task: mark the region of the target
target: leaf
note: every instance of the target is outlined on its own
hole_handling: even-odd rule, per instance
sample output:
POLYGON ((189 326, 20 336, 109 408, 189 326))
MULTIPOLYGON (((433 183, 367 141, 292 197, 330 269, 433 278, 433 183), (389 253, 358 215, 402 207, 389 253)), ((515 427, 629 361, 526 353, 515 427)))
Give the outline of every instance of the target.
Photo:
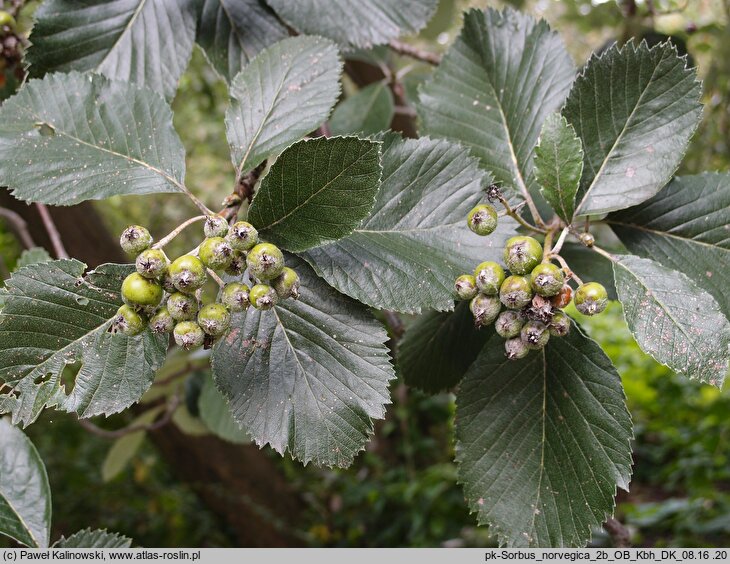
POLYGON ((233 417, 227 400, 216 387, 212 379, 208 378, 204 382, 201 394, 198 403, 201 419, 212 433, 226 441, 237 444, 249 444, 250 440, 233 417))
MULTIPOLYGON (((106 456, 102 464, 101 471, 102 481, 108 483, 124 471, 136 454, 144 442, 146 436, 146 432, 142 430, 127 434, 119 438, 113 443, 106 456)), ((164 406, 156 406, 143 413, 131 422, 129 426, 146 425, 151 424, 164 409, 164 406)))
POLYGON ((417 32, 424 27, 436 10, 438 0, 299 0, 295 2, 288 0, 267 0, 268 4, 274 9, 283 20, 301 33, 322 35, 332 39, 343 45, 351 44, 358 47, 369 47, 386 43, 392 39, 417 32))
POLYGON ((372 210, 380 183, 381 171, 379 143, 352 137, 327 138, 321 137, 295 143, 281 154, 262 181, 249 211, 248 219, 259 231, 265 239, 293 252, 299 252, 349 235, 372 210))
POLYGON ((584 172, 578 196, 577 215, 599 214, 632 206, 652 197, 671 179, 683 157, 690 139, 700 118, 702 106, 699 101, 702 86, 696 79, 696 71, 686 68, 686 58, 678 56, 676 49, 671 43, 660 43, 650 49, 644 41, 637 47, 632 41, 620 48, 616 44, 600 55, 594 55, 576 80, 563 112, 582 140, 584 152, 584 172))
POLYGON ((409 326, 399 344, 397 358, 397 367, 408 385, 430 393, 435 393, 450 389, 459 383, 483 347, 488 333, 474 329, 473 319, 468 302, 461 302, 453 312, 427 312, 409 326))
POLYGON ((132 540, 117 533, 111 532, 104 530, 92 530, 89 527, 76 533, 67 538, 61 537, 52 547, 59 548, 130 548, 132 540))
POLYGON ((502 244, 514 233, 515 222, 501 217, 498 229, 488 237, 478 237, 467 228, 465 219, 470 209, 481 200, 490 177, 462 147, 447 141, 422 138, 415 140, 403 140, 396 134, 387 134, 383 146, 383 179, 373 212, 353 234, 332 244, 308 250, 304 257, 326 281, 339 291, 375 308, 411 313, 425 309, 453 310, 453 285, 456 277, 465 272, 471 272, 478 263, 487 260, 500 260, 502 244))
POLYGON ((58 205, 71 205, 89 199, 102 199, 117 195, 184 191, 185 153, 181 142, 172 126, 172 113, 168 105, 155 93, 123 82, 110 80, 100 75, 84 75, 75 72, 68 74, 52 74, 41 80, 32 80, 16 95, 4 102, 0 110, 0 176, 17 198, 27 201, 58 205))
POLYGON ((542 194, 558 215, 568 223, 572 222, 575 206, 575 197, 580 184, 583 167, 583 153, 580 139, 576 137, 575 130, 559 113, 549 115, 544 125, 540 137, 540 142, 535 151, 535 174, 542 194))
POLYGON ((226 127, 233 163, 240 174, 252 169, 271 156, 277 154, 315 129, 327 118, 339 95, 339 76, 342 68, 337 49, 329 40, 316 37, 295 37, 280 41, 263 50, 233 80, 231 87, 231 105, 226 113, 226 127))
POLYGON ((728 230, 730 202, 730 174, 708 173, 700 175, 675 178, 668 186, 651 199, 637 206, 610 215, 607 219, 613 230, 630 252, 645 258, 650 258, 668 268, 682 272, 703 288, 712 294, 726 317, 730 318, 730 271, 727 267, 730 262, 730 234, 728 230))
POLYGON ((50 262, 52 258, 45 249, 39 247, 35 247, 30 249, 24 250, 18 259, 15 266, 15 271, 26 266, 50 262))
POLYGON ((723 316, 717 303, 711 295, 700 288, 685 275, 665 267, 651 260, 623 254, 614 263, 614 274, 619 298, 623 305, 626 321, 639 346, 647 353, 676 372, 721 387, 728 369, 730 338, 730 322, 723 316))
POLYGON ((224 79, 230 83, 234 76, 261 50, 289 35, 285 27, 262 0, 203 0, 203 4, 197 32, 197 40, 213 66, 224 79))
POLYGON ((31 547, 39 547, 43 548, 48 546, 51 520, 51 494, 45 467, 35 447, 23 432, 10 424, 8 418, 0 418, 0 533, 9 536, 21 544, 31 547))
POLYGON ((352 96, 348 97, 336 107, 329 121, 329 126, 333 135, 361 134, 365 136, 375 134, 389 128, 394 115, 395 106, 391 90, 384 83, 376 83, 367 86, 352 96))
POLYGON ((584 547, 594 529, 613 512, 616 486, 626 490, 630 479, 632 426, 619 375, 599 346, 575 326, 565 338, 552 338, 545 348, 517 361, 505 359, 503 340, 494 333, 467 374, 457 395, 456 429, 458 474, 471 510, 477 512, 479 524, 488 524, 500 543, 512 547, 584 547))
POLYGON ((212 359, 213 377, 217 387, 228 400, 233 417, 260 447, 268 443, 282 455, 288 448, 293 457, 305 463, 312 461, 318 465, 347 467, 373 432, 373 418, 383 419, 385 412, 384 404, 389 403, 388 383, 394 376, 388 353, 386 332, 365 307, 333 290, 299 259, 287 255, 287 263, 301 276, 302 290, 300 300, 285 300, 270 311, 249 310, 247 314, 234 314, 232 331, 214 349, 212 359))
POLYGON ((606 288, 609 300, 618 300, 614 281, 613 266, 611 261, 581 244, 566 242, 561 249, 560 254, 567 262, 571 270, 577 274, 578 278, 586 282, 593 281, 598 282, 606 288))
POLYGON ((59 260, 24 268, 14 273, 7 283, 9 296, 0 316, 0 379, 13 388, 13 394, 0 411, 12 411, 14 423, 31 424, 46 406, 59 408, 85 418, 116 413, 135 403, 149 386, 165 358, 168 338, 147 331, 135 338, 110 334, 108 330, 121 302, 119 289, 123 280, 134 268, 130 265, 103 265, 84 275, 85 264, 74 260, 59 260), (73 382, 64 382, 64 368, 75 363, 82 364, 73 382))
POLYGON ((574 66, 559 36, 550 30, 548 24, 509 8, 501 12, 490 8, 485 11, 471 10, 465 14, 463 28, 458 39, 448 50, 432 78, 421 86, 417 110, 422 123, 422 134, 451 139, 469 148, 472 154, 480 159, 482 166, 493 174, 496 181, 525 195, 528 190, 538 192, 533 167, 533 157, 540 130, 548 115, 560 109, 570 89, 574 76, 574 66))
POLYGON ((27 52, 31 76, 38 77, 50 72, 87 71, 95 72, 126 82, 133 82, 164 94, 167 99, 173 99, 181 75, 187 66, 193 49, 199 0, 179 0, 175 2, 160 0, 102 0, 94 2, 79 0, 45 0, 35 14, 36 21, 31 36, 32 45, 27 52))

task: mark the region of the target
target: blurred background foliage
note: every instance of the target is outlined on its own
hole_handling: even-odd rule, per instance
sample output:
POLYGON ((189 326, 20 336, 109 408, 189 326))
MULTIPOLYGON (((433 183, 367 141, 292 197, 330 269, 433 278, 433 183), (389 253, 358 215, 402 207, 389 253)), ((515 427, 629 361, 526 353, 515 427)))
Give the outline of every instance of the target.
MULTIPOLYGON (((314 546, 490 546, 488 530, 476 527, 466 508, 452 459, 454 401, 450 394, 427 396, 396 382, 392 385, 393 403, 367 449, 347 471, 305 467, 267 451, 306 502, 296 536, 314 546)), ((634 546, 729 546, 730 538, 730 393, 682 379, 641 352, 629 334, 617 303, 605 315, 580 320, 609 355, 622 375, 635 427, 635 464, 631 493, 619 492, 617 518, 629 528, 634 546)), ((142 546, 232 546, 234 536, 186 485, 180 484, 144 435, 118 443, 86 433, 71 416, 48 411, 29 431, 47 465, 53 491, 55 538, 91 524, 125 533, 142 546)), ((513 0, 509 2, 442 0, 432 23, 412 42, 428 49, 443 50, 459 32, 461 12, 466 8, 510 4, 547 19, 562 35, 578 66, 594 51, 635 35, 653 43, 670 37, 697 67, 705 84, 705 114, 681 173, 729 169, 730 87, 730 0, 513 0)), ((214 207, 231 191, 233 180, 223 122, 227 98, 226 89, 197 49, 174 102, 175 124, 188 150, 188 185, 214 207)), ((184 197, 114 198, 98 206, 113 234, 130 223, 142 223, 160 235, 195 212, 184 197)), ((0 220, 0 279, 13 269, 22 248, 0 220)), ((408 60, 394 59, 408 99, 414 98, 418 83, 428 76, 429 69, 408 60)), ((174 424, 191 433, 208 432, 196 415, 196 385, 187 384, 188 406, 176 416, 174 424)), ((611 538, 597 530, 594 545, 611 545, 611 538)), ((172 252, 182 252, 193 243, 181 236, 172 252)), ((111 422, 121 426, 135 416, 123 414, 111 422)), ((352 94, 357 87, 346 80, 345 93, 352 94)), ((380 51, 362 58, 388 56, 380 51)))

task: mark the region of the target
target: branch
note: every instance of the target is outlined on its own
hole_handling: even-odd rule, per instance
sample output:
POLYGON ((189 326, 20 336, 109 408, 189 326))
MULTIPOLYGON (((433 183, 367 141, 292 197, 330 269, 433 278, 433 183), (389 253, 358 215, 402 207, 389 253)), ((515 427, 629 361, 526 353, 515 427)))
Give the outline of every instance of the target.
POLYGON ((383 315, 385 319, 387 325, 393 334, 395 342, 401 338, 405 331, 404 325, 399 315, 392 311, 387 310, 383 310, 383 315))
MULTIPOLYGON (((519 214, 514 210, 511 207, 507 200, 500 193, 496 197, 504 207, 507 215, 508 215, 514 219, 524 227, 530 230, 538 233, 547 234, 548 232, 547 230, 533 225, 528 222, 519 214)), ((529 201, 527 201, 527 205, 529 206, 529 201)))
POLYGON ((0 207, 0 217, 1 217, 7 220, 13 230, 21 241, 25 248, 29 249, 37 246, 33 240, 28 229, 27 224, 20 215, 13 211, 5 208, 0 207))
POLYGON ((157 421, 150 424, 139 424, 131 425, 112 431, 104 429, 85 419, 79 419, 78 422, 84 429, 93 434, 108 439, 116 439, 132 433, 143 431, 146 432, 158 429, 170 423, 173 417, 175 412, 182 403, 181 397, 176 394, 169 402, 162 418, 157 421))
POLYGON ((265 161, 247 173, 242 175, 238 178, 234 187, 233 193, 226 198, 223 203, 224 208, 219 213, 224 217, 230 219, 237 216, 244 199, 250 204, 253 199, 255 186, 266 166, 266 161, 265 161))
POLYGON ((36 203, 37 208, 56 255, 60 259, 67 259, 69 256, 64 246, 59 232, 54 222, 48 209, 45 204, 36 203))
POLYGON ((201 215, 200 216, 196 216, 187 220, 178 226, 172 231, 153 245, 152 249, 161 249, 163 248, 176 237, 186 228, 191 225, 199 221, 204 220, 209 216, 201 215))
POLYGON ((439 65, 442 59, 441 55, 418 48, 406 43, 401 42, 393 39, 389 44, 390 48, 397 53, 401 54, 432 65, 439 65))
POLYGON ((629 529, 613 517, 610 517, 603 525, 603 527, 612 539, 616 548, 627 548, 631 546, 630 539, 631 535, 629 529))

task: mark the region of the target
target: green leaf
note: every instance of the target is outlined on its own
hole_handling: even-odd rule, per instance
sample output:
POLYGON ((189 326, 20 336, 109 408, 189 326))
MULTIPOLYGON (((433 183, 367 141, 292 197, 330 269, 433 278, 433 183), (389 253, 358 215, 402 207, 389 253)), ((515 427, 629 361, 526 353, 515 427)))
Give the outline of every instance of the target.
POLYGON ((551 339, 545 348, 517 361, 505 359, 503 339, 494 333, 467 374, 457 395, 456 429, 458 474, 471 510, 477 513, 479 524, 488 524, 500 543, 512 547, 584 547, 593 529, 603 523, 613 510, 616 486, 628 489, 632 464, 631 451, 632 428, 619 375, 599 346, 574 325, 567 337, 551 339))
POLYGON ((44 548, 48 546, 51 520, 51 494, 45 467, 35 447, 23 432, 10 424, 8 418, 0 418, 0 534, 6 535, 27 546, 44 548))
POLYGON ((658 44, 650 49, 644 41, 637 47, 632 41, 620 48, 616 45, 599 55, 594 55, 576 80, 563 112, 582 140, 584 152, 584 172, 578 196, 577 215, 599 214, 632 206, 652 197, 669 181, 683 157, 690 139, 700 118, 702 106, 699 101, 702 86, 696 79, 696 71, 686 68, 686 58, 678 56, 676 49, 671 43, 658 44))
POLYGON ((383 153, 383 179, 373 212, 353 234, 332 244, 310 250, 303 256, 327 282, 343 293, 376 308, 411 313, 426 309, 449 310, 453 308, 453 285, 456 277, 465 272, 472 272, 477 263, 487 260, 500 260, 502 244, 514 233, 515 222, 501 217, 498 230, 488 237, 478 237, 467 228, 465 219, 470 209, 484 197, 482 190, 488 185, 490 178, 464 148, 444 140, 431 140, 427 138, 403 140, 396 133, 384 136, 383 153))
POLYGON ((100 75, 84 75, 74 72, 69 74, 52 74, 41 80, 32 80, 17 94, 5 102, 0 109, 0 176, 17 198, 27 201, 58 205, 69 205, 90 199, 101 199, 119 195, 183 191, 182 183, 185 171, 185 151, 172 125, 172 113, 168 105, 155 93, 124 82, 110 80, 100 75))
MULTIPOLYGON (((142 430, 124 435, 116 440, 108 451, 101 468, 101 474, 103 482, 108 483, 121 473, 125 469, 136 454, 143 443, 146 436, 146 432, 142 430)), ((131 422, 129 426, 146 425, 151 424, 164 409, 164 406, 156 406, 143 413, 131 422)))
POLYGON ((86 528, 66 538, 62 536, 59 540, 52 547, 59 548, 130 548, 132 540, 117 533, 111 532, 104 530, 93 530, 86 528))
POLYGON ((262 0, 204 0, 197 32, 197 41, 216 70, 228 83, 261 50, 289 35, 286 28, 265 4, 262 0))
POLYGON ((95 2, 72 0, 45 0, 35 14, 35 22, 31 36, 31 45, 27 53, 31 76, 40 77, 47 73, 59 71, 93 71, 126 82, 134 82, 163 94, 169 99, 173 98, 180 78, 190 59, 194 42, 199 0, 180 0, 171 3, 152 0, 102 0, 95 2))
POLYGON ((635 207, 612 214, 607 219, 613 230, 630 252, 645 258, 649 258, 671 269, 682 272, 714 296, 726 317, 730 318, 730 268, 730 238, 728 231, 730 200, 730 174, 707 173, 700 175, 675 178, 668 186, 651 199, 635 207))
POLYGON ((275 43, 257 55, 233 80, 231 87, 231 105, 226 114, 226 127, 233 163, 239 172, 250 170, 268 158, 277 154, 315 129, 327 118, 339 95, 339 77, 342 66, 337 49, 329 40, 316 37, 294 37, 275 43))
POLYGON ((233 417, 260 447, 267 444, 282 454, 288 449, 293 457, 305 463, 312 461, 319 465, 347 467, 373 432, 373 418, 383 419, 389 398, 388 383, 394 376, 388 353, 386 332, 365 307, 335 291, 315 275, 303 261, 287 255, 287 263, 301 276, 302 294, 298 301, 285 300, 270 311, 249 310, 247 314, 234 314, 232 331, 214 347, 212 359, 214 381, 229 403, 233 417))
POLYGON ((535 151, 535 174, 542 194, 558 215, 568 223, 572 221, 575 208, 575 197, 580 184, 583 167, 583 154, 581 140, 577 137, 574 129, 559 113, 549 115, 544 125, 540 137, 540 142, 535 151))
POLYGON ((18 259, 15 266, 15 270, 31 265, 44 263, 52 261, 52 258, 45 249, 38 247, 24 250, 18 259))
POLYGON ((461 302, 453 312, 427 312, 409 326, 399 344, 397 356, 397 367, 407 384, 430 393, 435 393, 452 388, 459 383, 484 346, 488 332, 475 330, 468 302, 461 302))
POLYGON ((606 289, 610 300, 614 300, 618 299, 614 281, 613 266, 611 261, 592 250, 580 244, 567 242, 563 245, 560 254, 566 261, 569 265, 571 270, 576 273, 581 280, 585 282, 593 281, 601 283, 606 289))
POLYGON ((376 83, 365 87, 352 96, 348 97, 336 107, 329 121, 330 131, 335 135, 361 134, 365 136, 374 134, 389 129, 394 113, 394 101, 390 88, 382 83, 376 83))
POLYGON ((400 36, 415 33, 424 27, 436 10, 438 0, 299 0, 295 2, 288 0, 267 0, 268 4, 273 8, 283 20, 301 33, 322 35, 330 38, 343 45, 351 44, 358 47, 369 47, 385 43, 400 36))
POLYGON ((250 208, 248 219, 259 231, 265 239, 293 252, 299 252, 349 235, 372 210, 380 183, 381 171, 379 143, 352 137, 320 138, 297 142, 281 154, 262 181, 250 208))
POLYGON ((13 394, 0 405, 0 412, 12 411, 14 423, 21 422, 26 426, 34 421, 45 406, 57 407, 85 418, 101 414, 108 415, 121 411, 136 402, 151 384, 156 371, 164 363, 168 340, 166 336, 153 335, 149 330, 134 338, 111 334, 108 330, 121 302, 119 289, 123 280, 134 268, 130 265, 103 265, 84 275, 85 264, 74 260, 59 260, 24 268, 14 273, 7 283, 9 296, 0 316, 0 379, 13 388, 13 394), (66 381, 65 367, 78 363, 82 366, 71 383, 66 381))
POLYGON ((730 322, 724 317, 717 303, 710 294, 700 288, 685 275, 665 267, 651 260, 623 254, 614 263, 614 274, 619 298, 622 303, 627 324, 641 349, 678 373, 722 388, 730 357, 730 322))
POLYGON ((524 195, 528 189, 538 193, 533 164, 533 156, 542 125, 549 114, 560 109, 570 89, 574 76, 574 66, 559 36, 550 30, 548 24, 509 8, 501 12, 490 8, 485 11, 471 10, 465 14, 463 28, 459 37, 447 52, 430 80, 422 85, 417 107, 424 134, 455 140, 467 147, 494 176, 496 181, 524 195))
POLYGON ((216 387, 212 379, 208 377, 204 382, 198 403, 201 419, 212 433, 226 441, 237 444, 249 444, 250 440, 241 427, 232 416, 229 404, 227 400, 216 387))

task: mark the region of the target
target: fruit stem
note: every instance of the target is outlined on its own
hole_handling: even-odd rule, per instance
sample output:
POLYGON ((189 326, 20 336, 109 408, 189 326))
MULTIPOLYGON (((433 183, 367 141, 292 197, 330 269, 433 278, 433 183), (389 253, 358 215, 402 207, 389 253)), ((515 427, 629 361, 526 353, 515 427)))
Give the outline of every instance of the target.
POLYGON ((217 284, 218 284, 220 288, 224 288, 225 286, 225 282, 218 276, 216 272, 209 268, 205 269, 214 281, 215 280, 217 284))
POLYGON ((578 284, 582 285, 583 283, 581 279, 572 271, 567 263, 563 257, 558 254, 552 254, 551 257, 558 261, 562 267, 567 279, 573 278, 578 284))
POLYGON ((392 40, 389 44, 390 49, 399 54, 404 55, 423 62, 433 65, 438 65, 441 61, 441 56, 435 53, 429 52, 396 40, 392 40))
POLYGON ((58 259, 68 259, 69 256, 63 244, 60 234, 46 205, 40 203, 36 203, 37 209, 42 220, 45 229, 51 241, 55 253, 58 259))
MULTIPOLYGON (((548 232, 547 230, 533 225, 528 222, 523 218, 514 210, 518 209, 513 210, 506 199, 500 193, 497 197, 500 202, 504 207, 507 215, 511 217, 524 227, 530 230, 538 233, 547 234, 548 232)), ((529 207, 530 202, 526 201, 526 202, 529 207)))
POLYGON ((206 219, 208 215, 199 215, 201 216, 196 216, 187 220, 178 226, 172 231, 152 246, 153 249, 162 249, 181 233, 185 229, 192 224, 206 219))
POLYGON ((617 261, 616 257, 607 251, 595 245, 589 247, 594 251, 603 256, 612 262, 616 262, 617 261))
POLYGON ((565 227, 562 231, 556 243, 552 249, 551 249, 550 253, 557 255, 561 250, 564 243, 569 232, 569 228, 565 227))

